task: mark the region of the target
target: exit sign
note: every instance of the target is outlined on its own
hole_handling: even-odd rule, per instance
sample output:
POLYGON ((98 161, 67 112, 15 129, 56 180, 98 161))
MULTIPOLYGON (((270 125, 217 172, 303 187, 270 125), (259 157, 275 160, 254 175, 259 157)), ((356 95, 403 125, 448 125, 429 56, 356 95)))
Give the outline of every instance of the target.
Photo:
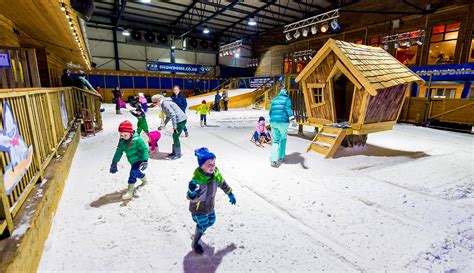
POLYGON ((0 67, 10 67, 10 61, 9 54, 7 53, 0 53, 0 67))

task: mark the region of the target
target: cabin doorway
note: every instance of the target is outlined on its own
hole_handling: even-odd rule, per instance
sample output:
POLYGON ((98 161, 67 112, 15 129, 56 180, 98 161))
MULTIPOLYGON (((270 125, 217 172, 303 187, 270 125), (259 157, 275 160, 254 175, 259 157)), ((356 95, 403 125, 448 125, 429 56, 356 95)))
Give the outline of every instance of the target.
POLYGON ((343 73, 339 72, 333 78, 334 105, 336 117, 335 118, 337 123, 347 122, 349 121, 354 91, 354 85, 343 73))

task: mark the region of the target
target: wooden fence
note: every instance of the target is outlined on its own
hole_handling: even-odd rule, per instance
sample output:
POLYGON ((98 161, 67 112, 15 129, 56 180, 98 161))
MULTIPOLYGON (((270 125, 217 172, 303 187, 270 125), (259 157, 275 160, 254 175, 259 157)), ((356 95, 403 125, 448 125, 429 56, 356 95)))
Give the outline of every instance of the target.
MULTIPOLYGON (((56 155, 59 147, 64 141, 75 121, 81 114, 81 108, 85 108, 91 111, 98 129, 102 129, 102 121, 100 111, 100 100, 96 93, 71 87, 62 88, 36 88, 14 89, 0 89, 0 112, 3 118, 5 101, 9 105, 16 123, 15 128, 28 146, 32 146, 33 150, 31 164, 18 184, 7 194, 2 180, 0 187, 0 235, 6 231, 10 236, 14 230, 13 220, 36 183, 42 181, 44 170, 56 155)), ((6 152, 0 152, 0 164, 5 178, 5 168, 10 164, 10 155, 6 152)), ((0 131, 6 132, 6 123, 0 125, 0 131)))

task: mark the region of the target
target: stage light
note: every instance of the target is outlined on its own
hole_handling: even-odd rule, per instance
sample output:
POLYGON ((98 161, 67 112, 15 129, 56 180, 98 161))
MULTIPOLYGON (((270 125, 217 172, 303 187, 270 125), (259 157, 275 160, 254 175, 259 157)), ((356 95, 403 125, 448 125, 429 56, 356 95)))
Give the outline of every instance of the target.
POLYGON ((318 29, 317 31, 317 25, 312 25, 311 28, 311 32, 313 35, 317 34, 318 29))
POLYGON ((293 35, 294 38, 297 39, 299 38, 301 34, 299 30, 296 30, 294 34, 293 35))
POLYGON ((307 59, 307 57, 305 56, 303 56, 303 60, 306 61, 307 59))
POLYGON ((128 29, 124 29, 122 32, 122 35, 126 36, 130 36, 130 33, 128 29))
POLYGON ((235 55, 235 58, 239 58, 240 56, 239 52, 238 54, 237 52, 235 55))
POLYGON ((409 46, 410 48, 412 44, 410 40, 407 40, 405 45, 408 49, 409 46))
POLYGON ((241 53, 241 49, 239 48, 237 48, 236 53, 239 54, 241 53))
POLYGON ((322 25, 320 29, 322 33, 328 32, 327 31, 329 27, 327 22, 323 24, 322 25))
POLYGON ((223 56, 223 53, 221 52, 220 51, 219 55, 222 59, 223 56))
POLYGON ((400 46, 399 42, 395 42, 394 45, 395 50, 396 49, 400 48, 400 46))
POLYGON ((308 60, 312 60, 313 57, 311 56, 307 57, 310 59, 308 60))
POLYGON ((422 45, 423 44, 422 37, 419 37, 416 42, 417 44, 418 45, 422 45))
POLYGON ((257 25, 257 23, 254 18, 253 16, 251 17, 250 18, 248 22, 248 25, 253 26, 257 25))
POLYGON ((290 41, 292 38, 291 34, 289 31, 288 34, 287 32, 285 36, 287 41, 290 41))
POLYGON ((385 51, 388 51, 389 49, 389 45, 388 44, 384 44, 384 46, 383 46, 385 51))
POLYGON ((203 33, 206 34, 207 34, 211 31, 207 28, 207 25, 204 25, 203 33))
POLYGON ((340 30, 340 26, 335 18, 332 22, 331 20, 331 27, 333 30, 334 31, 338 31, 340 30))
POLYGON ((65 3, 61 3, 61 11, 64 11, 62 12, 66 11, 66 8, 65 3))
POLYGON ((303 37, 307 37, 309 32, 308 28, 303 28, 302 33, 303 37))

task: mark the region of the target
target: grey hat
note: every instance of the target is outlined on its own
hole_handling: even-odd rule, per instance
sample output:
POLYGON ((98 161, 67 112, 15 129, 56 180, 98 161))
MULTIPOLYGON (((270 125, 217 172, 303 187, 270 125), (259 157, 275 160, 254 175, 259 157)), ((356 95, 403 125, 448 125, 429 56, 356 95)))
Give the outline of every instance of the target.
POLYGON ((164 97, 165 96, 161 95, 157 94, 158 95, 153 95, 151 99, 153 103, 163 101, 164 97))

